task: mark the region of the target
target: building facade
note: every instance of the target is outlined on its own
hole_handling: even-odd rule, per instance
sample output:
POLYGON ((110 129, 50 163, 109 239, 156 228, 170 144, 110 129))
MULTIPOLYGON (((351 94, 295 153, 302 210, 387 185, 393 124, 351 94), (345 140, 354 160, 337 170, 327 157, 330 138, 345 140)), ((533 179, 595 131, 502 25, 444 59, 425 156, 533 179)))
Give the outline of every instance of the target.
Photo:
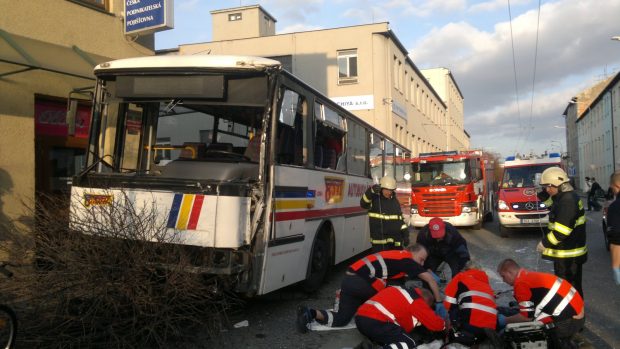
POLYGON ((93 68, 98 63, 119 58, 154 55, 154 34, 129 37, 125 36, 123 18, 124 0, 40 0, 22 1, 0 0, 0 146, 0 223, 12 222, 24 215, 23 202, 30 203, 35 202, 38 193, 53 195, 65 195, 72 175, 82 166, 89 128, 90 92, 94 86, 93 68), (78 104, 75 120, 67 120, 67 101, 69 96, 83 100, 78 104))
POLYGON ((568 149, 577 152, 578 159, 577 176, 577 184, 580 189, 585 190, 585 177, 595 177, 598 183, 604 188, 609 188, 609 176, 616 170, 620 169, 620 147, 618 143, 620 135, 618 131, 620 120, 620 72, 611 77, 582 92, 573 98, 566 110, 567 130, 574 128, 576 136, 572 135, 567 139, 568 149), (572 122, 572 115, 576 116, 575 126, 568 124, 572 122))
POLYGON ((262 56, 279 60, 285 68, 318 90, 411 150, 414 155, 425 152, 468 149, 469 137, 463 127, 463 98, 454 79, 448 69, 427 70, 429 81, 423 71, 419 70, 409 57, 407 51, 386 23, 381 23, 275 35, 275 19, 259 5, 212 11, 213 42, 182 44, 177 49, 163 51, 159 54, 225 54, 262 56))

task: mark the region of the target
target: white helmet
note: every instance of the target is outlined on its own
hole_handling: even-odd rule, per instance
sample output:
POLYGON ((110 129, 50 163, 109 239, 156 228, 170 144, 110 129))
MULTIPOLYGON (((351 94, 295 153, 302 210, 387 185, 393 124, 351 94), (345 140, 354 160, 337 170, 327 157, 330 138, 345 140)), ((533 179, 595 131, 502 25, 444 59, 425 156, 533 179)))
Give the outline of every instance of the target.
POLYGON ((395 190, 396 188, 396 181, 393 177, 389 176, 385 176, 381 178, 380 183, 380 187, 383 188, 391 190, 395 190))
POLYGON ((542 185, 551 185, 557 187, 564 183, 569 182, 569 178, 565 171, 558 167, 549 167, 542 172, 540 183, 542 185))

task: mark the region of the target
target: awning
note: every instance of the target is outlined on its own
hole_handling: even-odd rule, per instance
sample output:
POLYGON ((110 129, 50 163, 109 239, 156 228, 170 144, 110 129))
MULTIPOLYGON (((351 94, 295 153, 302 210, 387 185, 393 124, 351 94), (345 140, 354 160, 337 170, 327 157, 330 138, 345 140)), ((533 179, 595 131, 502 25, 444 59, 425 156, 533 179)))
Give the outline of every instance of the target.
POLYGON ((91 80, 95 80, 93 73, 94 67, 100 63, 112 60, 111 58, 101 56, 85 52, 75 45, 71 47, 66 47, 13 34, 0 29, 0 78, 32 70, 43 70, 55 73, 91 80))

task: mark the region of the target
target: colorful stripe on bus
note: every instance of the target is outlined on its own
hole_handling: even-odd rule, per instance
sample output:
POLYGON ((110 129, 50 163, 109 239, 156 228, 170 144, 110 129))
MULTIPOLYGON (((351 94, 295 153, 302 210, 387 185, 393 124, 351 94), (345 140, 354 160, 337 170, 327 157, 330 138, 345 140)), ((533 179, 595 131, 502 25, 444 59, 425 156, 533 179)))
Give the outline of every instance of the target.
POLYGON ((204 200, 204 195, 184 194, 176 193, 170 210, 167 226, 169 228, 174 228, 180 230, 196 230, 197 225, 204 200))

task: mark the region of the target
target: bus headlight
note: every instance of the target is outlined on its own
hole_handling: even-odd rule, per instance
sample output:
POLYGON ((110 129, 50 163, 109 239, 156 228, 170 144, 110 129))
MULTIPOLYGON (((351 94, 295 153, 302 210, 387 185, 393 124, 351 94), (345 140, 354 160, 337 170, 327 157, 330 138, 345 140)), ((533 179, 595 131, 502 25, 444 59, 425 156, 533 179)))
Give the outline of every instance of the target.
POLYGON ((501 210, 508 210, 509 208, 505 201, 501 200, 498 200, 498 209, 501 210))
POLYGON ((411 205, 411 214, 418 214, 418 205, 414 204, 415 205, 411 205))

